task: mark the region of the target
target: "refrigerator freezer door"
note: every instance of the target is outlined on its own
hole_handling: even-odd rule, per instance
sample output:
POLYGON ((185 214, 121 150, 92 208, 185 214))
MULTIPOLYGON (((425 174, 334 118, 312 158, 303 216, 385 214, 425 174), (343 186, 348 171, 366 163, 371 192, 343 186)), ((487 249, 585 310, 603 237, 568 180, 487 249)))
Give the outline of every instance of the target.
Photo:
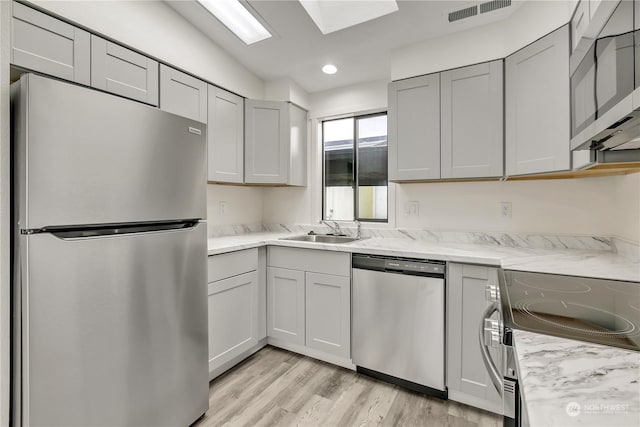
POLYGON ((23 425, 44 426, 188 426, 208 409, 208 382, 206 224, 200 223, 191 229, 94 238, 63 240, 49 234, 21 235, 21 259, 29 261, 21 263, 22 327, 22 388, 23 425))
POLYGON ((206 218, 206 125, 162 111, 156 108, 108 94, 27 73, 19 81, 19 96, 13 96, 16 138, 19 206, 19 228, 36 229, 45 227, 206 218))

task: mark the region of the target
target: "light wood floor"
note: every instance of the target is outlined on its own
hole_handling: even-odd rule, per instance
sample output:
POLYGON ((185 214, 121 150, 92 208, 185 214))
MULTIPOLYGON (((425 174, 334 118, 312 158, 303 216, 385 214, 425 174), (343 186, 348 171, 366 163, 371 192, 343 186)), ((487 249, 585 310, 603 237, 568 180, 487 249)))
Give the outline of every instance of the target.
POLYGON ((352 371, 280 349, 268 346, 228 372, 210 383, 209 402, 210 408, 205 417, 193 425, 198 427, 221 426, 294 426, 298 425, 315 426, 367 426, 371 425, 400 426, 501 426, 502 420, 499 416, 458 403, 425 396, 385 383, 377 381, 352 371))

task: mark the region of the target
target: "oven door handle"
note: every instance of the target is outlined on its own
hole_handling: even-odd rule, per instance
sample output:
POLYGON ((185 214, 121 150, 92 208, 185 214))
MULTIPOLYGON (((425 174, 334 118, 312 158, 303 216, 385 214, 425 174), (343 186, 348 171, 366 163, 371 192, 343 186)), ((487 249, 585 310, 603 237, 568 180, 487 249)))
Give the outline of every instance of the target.
POLYGON ((483 312, 479 329, 479 341, 482 358, 491 380, 498 393, 502 396, 503 386, 502 381, 502 377, 498 371, 497 367, 488 350, 488 346, 485 340, 485 320, 489 320, 492 315, 499 310, 498 303, 496 302, 487 307, 484 312, 483 312))

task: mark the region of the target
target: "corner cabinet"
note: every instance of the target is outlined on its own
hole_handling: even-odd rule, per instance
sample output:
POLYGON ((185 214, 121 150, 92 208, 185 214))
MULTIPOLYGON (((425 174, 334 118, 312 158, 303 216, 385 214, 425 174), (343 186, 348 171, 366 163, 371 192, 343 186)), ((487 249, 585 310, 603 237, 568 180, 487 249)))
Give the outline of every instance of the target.
POLYGON ((182 72, 161 64, 160 67, 160 94, 159 105, 160 109, 174 114, 207 124, 207 83, 194 77, 182 72))
POLYGON ((393 181, 416 181, 450 179, 502 177, 503 173, 503 60, 498 60, 434 74, 393 82, 389 86, 389 110, 388 114, 389 144, 389 179, 393 181))
POLYGON ((159 92, 159 73, 158 62, 145 56, 119 45, 91 34, 91 86, 108 92, 156 106, 158 106, 159 92))
MULTIPOLYGON (((497 285, 497 268, 482 266, 450 263, 448 267, 447 330, 447 383, 449 399, 497 413, 502 415, 502 398, 493 385, 482 359, 478 334, 484 311, 490 304, 485 298, 485 286, 490 283, 497 285)), ((489 351, 499 367, 501 363, 501 354, 498 348, 489 351)))
POLYGON ((244 183, 244 98, 214 86, 208 85, 208 132, 207 136, 208 146, 208 182, 244 183))
POLYGON ((245 135, 244 182, 250 184, 267 184, 299 186, 306 186, 307 116, 306 111, 290 103, 275 101, 245 100, 245 135))
POLYGON ((505 142, 506 164, 506 175, 511 176, 570 170, 570 91, 569 68, 569 29, 566 25, 507 57, 505 61, 505 121, 506 137, 505 142))
POLYGON ((389 165, 388 172, 390 181, 402 181, 440 179, 440 74, 433 74, 390 83, 388 90, 388 159, 389 165))
POLYGON ((10 63, 21 68, 35 71, 85 85, 90 85, 91 46, 90 41, 90 33, 14 1, 11 5, 12 9, 10 63))

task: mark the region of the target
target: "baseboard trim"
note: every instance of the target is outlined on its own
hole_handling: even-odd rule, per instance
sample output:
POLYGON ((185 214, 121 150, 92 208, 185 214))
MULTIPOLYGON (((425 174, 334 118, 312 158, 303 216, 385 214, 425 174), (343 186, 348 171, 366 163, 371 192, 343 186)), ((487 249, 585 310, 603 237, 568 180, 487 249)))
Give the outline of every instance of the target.
POLYGON ((502 403, 492 403, 478 397, 467 394, 466 393, 448 388, 448 399, 471 406, 491 412, 499 415, 503 415, 502 403))

